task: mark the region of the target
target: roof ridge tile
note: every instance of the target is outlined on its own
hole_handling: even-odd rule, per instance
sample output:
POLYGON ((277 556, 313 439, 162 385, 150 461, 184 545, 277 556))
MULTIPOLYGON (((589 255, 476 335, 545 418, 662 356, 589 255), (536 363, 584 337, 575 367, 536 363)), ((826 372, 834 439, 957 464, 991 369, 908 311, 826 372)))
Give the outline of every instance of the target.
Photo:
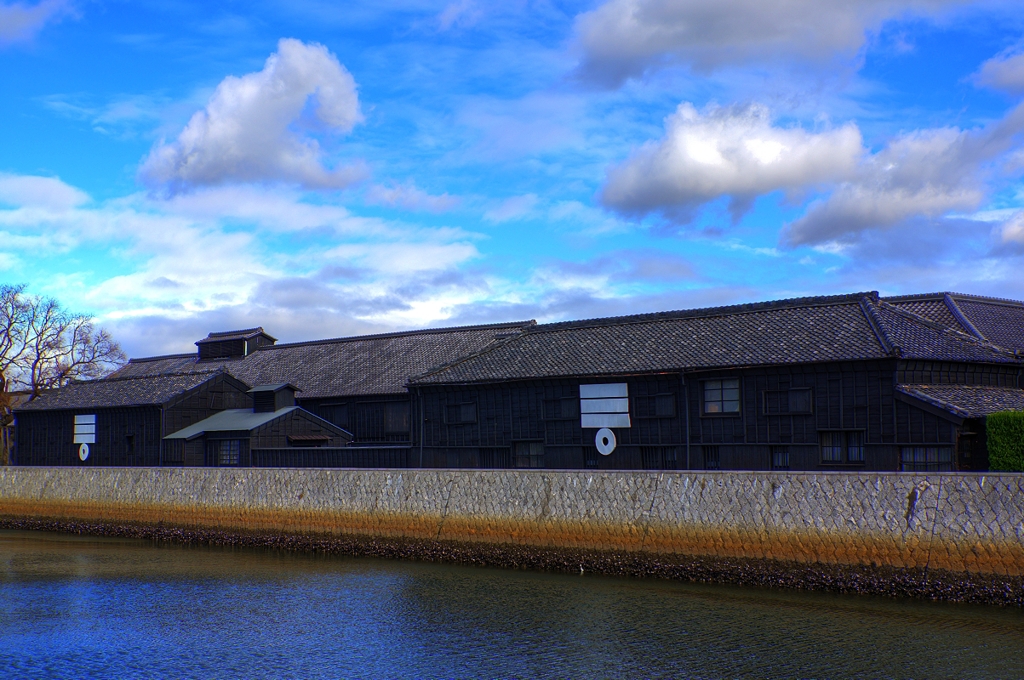
POLYGON ((746 314, 783 309, 797 309, 845 304, 857 304, 864 296, 878 300, 878 291, 865 292, 826 296, 815 296, 702 308, 647 313, 614 317, 601 317, 589 319, 538 324, 528 329, 529 333, 553 332, 565 329, 623 325, 694 318, 708 318, 746 314))
POLYGON ((501 323, 419 329, 357 336, 347 336, 335 338, 287 343, 279 343, 275 345, 258 348, 257 352, 265 352, 285 348, 325 344, 331 344, 423 335, 433 335, 447 333, 466 332, 507 328, 523 328, 536 325, 536 320, 526 320, 501 323))

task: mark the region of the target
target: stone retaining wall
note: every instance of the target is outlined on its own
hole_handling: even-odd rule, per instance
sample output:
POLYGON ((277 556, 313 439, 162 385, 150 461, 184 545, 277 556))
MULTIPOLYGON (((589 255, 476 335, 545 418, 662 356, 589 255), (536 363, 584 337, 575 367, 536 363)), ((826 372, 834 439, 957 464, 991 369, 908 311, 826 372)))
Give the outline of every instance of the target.
POLYGON ((54 468, 0 467, 0 517, 298 535, 337 535, 445 541, 720 558, 749 558, 838 565, 865 565, 1024 576, 1024 476, 936 474, 586 471, 137 468, 54 468))

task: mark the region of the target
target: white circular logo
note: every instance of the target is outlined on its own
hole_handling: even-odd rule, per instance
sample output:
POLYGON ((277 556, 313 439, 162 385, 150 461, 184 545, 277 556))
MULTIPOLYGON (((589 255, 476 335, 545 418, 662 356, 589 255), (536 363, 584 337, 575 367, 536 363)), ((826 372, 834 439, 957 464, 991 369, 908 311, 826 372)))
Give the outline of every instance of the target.
POLYGON ((80 446, 78 455, 79 455, 80 460, 84 462, 88 459, 90 450, 89 449, 89 445, 83 442, 80 446))
POLYGON ((601 428, 596 432, 595 443, 600 454, 606 456, 611 454, 615 449, 617 444, 615 435, 610 428, 601 428))

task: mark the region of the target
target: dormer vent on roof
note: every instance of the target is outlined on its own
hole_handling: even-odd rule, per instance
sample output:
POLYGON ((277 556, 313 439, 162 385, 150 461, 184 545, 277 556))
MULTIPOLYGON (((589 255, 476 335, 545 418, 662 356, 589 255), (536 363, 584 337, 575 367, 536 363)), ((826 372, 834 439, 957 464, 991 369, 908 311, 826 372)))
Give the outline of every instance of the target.
POLYGON ((253 352, 266 347, 273 346, 278 340, 265 332, 261 326, 256 328, 221 332, 212 332, 205 338, 196 342, 200 361, 210 360, 242 358, 253 352))
POLYGON ((274 384, 256 386, 248 391, 253 400, 253 411, 257 413, 266 412, 273 412, 283 408, 287 408, 296 405, 295 398, 295 392, 300 391, 296 386, 290 383, 278 383, 274 384))

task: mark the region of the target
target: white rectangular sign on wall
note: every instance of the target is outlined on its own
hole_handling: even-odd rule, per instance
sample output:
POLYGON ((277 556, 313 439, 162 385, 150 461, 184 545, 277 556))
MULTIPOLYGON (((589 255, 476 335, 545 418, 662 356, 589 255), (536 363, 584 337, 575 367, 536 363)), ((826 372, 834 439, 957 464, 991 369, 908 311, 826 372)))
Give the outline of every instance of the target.
POLYGON ((608 383, 604 384, 580 385, 580 402, 581 424, 582 428, 631 428, 629 410, 628 387, 626 383, 608 383))
POLYGON ((95 444, 96 422, 96 415, 76 415, 74 418, 74 444, 95 444))

